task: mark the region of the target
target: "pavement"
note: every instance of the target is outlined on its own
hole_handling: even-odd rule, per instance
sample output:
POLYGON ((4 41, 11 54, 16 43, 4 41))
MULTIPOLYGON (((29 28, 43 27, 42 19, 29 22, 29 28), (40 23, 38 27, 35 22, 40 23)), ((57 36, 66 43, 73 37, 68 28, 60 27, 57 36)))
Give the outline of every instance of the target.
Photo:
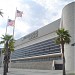
MULTIPOLYGON (((8 75, 62 75, 62 70, 42 70, 30 69, 19 69, 13 68, 9 68, 9 70, 7 74, 8 75)), ((3 75, 3 68, 0 68, 0 75, 3 75)), ((71 73, 68 71, 67 71, 66 73, 71 73)), ((70 74, 66 74, 68 75, 70 74)))
MULTIPOLYGON (((9 73, 8 71, 7 75, 62 75, 62 71, 60 70, 61 71, 57 70, 41 70, 29 69, 19 69, 13 68, 9 68, 9 73)), ((0 75, 3 75, 3 68, 0 68, 0 75)))

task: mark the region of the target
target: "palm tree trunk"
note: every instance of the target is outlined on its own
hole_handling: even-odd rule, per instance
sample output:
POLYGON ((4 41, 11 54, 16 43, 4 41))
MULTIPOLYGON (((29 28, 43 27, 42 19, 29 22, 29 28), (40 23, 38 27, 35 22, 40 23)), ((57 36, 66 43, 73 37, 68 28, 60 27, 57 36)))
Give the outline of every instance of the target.
POLYGON ((3 75, 7 75, 8 69, 8 39, 5 44, 6 52, 5 50, 4 62, 4 71, 3 75))
POLYGON ((6 63, 4 63, 4 71, 3 75, 7 75, 6 68, 6 63))
POLYGON ((7 70, 6 72, 7 68, 7 64, 6 60, 7 60, 5 55, 4 60, 4 71, 3 75, 7 75, 7 70))
POLYGON ((6 65, 7 65, 6 73, 7 72, 8 74, 8 61, 6 65))
POLYGON ((10 50, 8 48, 8 53, 7 64, 7 73, 8 71, 9 66, 10 56, 10 50))
POLYGON ((5 68, 7 68, 6 71, 7 73, 8 71, 8 39, 6 42, 6 52, 7 58, 6 63, 7 61, 6 65, 7 67, 5 68))
POLYGON ((63 75, 66 75, 65 68, 65 57, 63 57, 63 75))
POLYGON ((63 65, 63 75, 66 75, 65 68, 65 61, 64 50, 64 43, 62 43, 62 53, 63 65))

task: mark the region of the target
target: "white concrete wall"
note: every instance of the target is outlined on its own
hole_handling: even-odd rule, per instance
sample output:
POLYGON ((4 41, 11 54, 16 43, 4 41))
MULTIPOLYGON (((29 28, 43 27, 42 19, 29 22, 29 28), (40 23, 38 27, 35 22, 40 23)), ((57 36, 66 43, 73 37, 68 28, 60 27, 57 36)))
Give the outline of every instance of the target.
POLYGON ((46 70, 52 70, 52 65, 53 61, 46 61, 42 62, 31 62, 19 63, 13 63, 12 61, 11 66, 13 68, 18 68, 31 69, 37 69, 41 70, 39 69, 46 70))
POLYGON ((57 20, 51 23, 50 24, 43 27, 39 29, 38 30, 38 37, 34 38, 30 40, 28 38, 26 39, 20 38, 22 39, 17 40, 15 43, 15 50, 21 48, 31 45, 36 43, 50 39, 57 36, 55 31, 59 28, 60 24, 60 19, 57 20))
MULTIPOLYGON (((74 44, 75 42, 75 2, 74 4, 74 44)), ((75 45, 74 47, 74 71, 75 69, 75 45)))
POLYGON ((74 7, 75 3, 74 1, 73 3, 71 3, 64 7, 64 8, 62 12, 63 18, 63 26, 61 27, 63 27, 68 30, 69 30, 69 32, 71 36, 71 41, 69 45, 66 44, 65 47, 65 51, 66 65, 66 70, 70 70, 74 71, 74 69, 75 65, 74 67, 75 61, 74 62, 75 59, 74 54, 75 56, 75 51, 73 50, 75 50, 74 46, 71 46, 71 43, 72 45, 75 41, 75 22, 74 24, 75 16, 74 18, 75 14, 75 11, 74 13, 75 9, 74 7))

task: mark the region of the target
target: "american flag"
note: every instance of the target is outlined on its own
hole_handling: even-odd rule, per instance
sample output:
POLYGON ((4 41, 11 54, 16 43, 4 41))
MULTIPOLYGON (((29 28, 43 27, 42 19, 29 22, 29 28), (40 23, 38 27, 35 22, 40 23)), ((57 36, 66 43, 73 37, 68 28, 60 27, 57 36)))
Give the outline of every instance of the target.
POLYGON ((8 26, 14 26, 15 24, 15 20, 8 19, 8 26))
POLYGON ((22 17, 23 12, 18 10, 16 10, 16 17, 22 17))

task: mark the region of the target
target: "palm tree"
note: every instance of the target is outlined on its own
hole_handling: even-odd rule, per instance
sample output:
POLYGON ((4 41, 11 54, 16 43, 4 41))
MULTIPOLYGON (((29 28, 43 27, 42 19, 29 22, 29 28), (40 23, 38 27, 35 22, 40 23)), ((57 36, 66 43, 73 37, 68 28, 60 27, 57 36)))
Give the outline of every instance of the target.
POLYGON ((3 13, 0 8, 0 14, 3 18, 3 13))
POLYGON ((56 32, 58 36, 56 40, 56 43, 61 45, 62 50, 62 54, 63 64, 63 75, 66 75, 65 68, 65 62, 64 49, 64 44, 69 44, 70 42, 70 37, 71 37, 67 30, 66 30, 63 28, 59 29, 56 31, 56 32))
POLYGON ((8 72, 8 64, 10 59, 10 55, 13 50, 14 52, 14 40, 12 35, 2 35, 1 39, 3 40, 1 42, 0 40, 0 44, 4 44, 4 47, 2 51, 4 54, 4 75, 6 75, 6 72, 8 72))

